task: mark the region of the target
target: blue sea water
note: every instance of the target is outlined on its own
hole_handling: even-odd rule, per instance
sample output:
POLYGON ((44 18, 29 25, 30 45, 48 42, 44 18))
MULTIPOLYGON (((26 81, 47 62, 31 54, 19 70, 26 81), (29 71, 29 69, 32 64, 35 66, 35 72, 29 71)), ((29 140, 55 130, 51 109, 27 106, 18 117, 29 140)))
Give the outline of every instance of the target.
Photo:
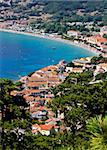
POLYGON ((58 63, 59 61, 63 59, 69 62, 70 61, 76 58, 79 58, 88 56, 92 56, 96 55, 92 53, 87 50, 61 42, 56 41, 42 38, 35 37, 23 35, 12 33, 0 32, 0 77, 5 78, 7 78, 15 80, 19 78, 19 76, 23 76, 28 74, 41 68, 45 67, 49 65, 58 63))

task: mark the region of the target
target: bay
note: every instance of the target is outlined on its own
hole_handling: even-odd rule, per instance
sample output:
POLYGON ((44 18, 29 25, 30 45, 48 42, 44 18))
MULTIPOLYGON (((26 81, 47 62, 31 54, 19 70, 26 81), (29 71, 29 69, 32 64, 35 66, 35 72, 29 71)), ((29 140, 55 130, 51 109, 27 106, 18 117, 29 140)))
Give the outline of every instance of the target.
POLYGON ((78 58, 90 56, 94 56, 95 54, 89 51, 79 47, 61 42, 53 40, 25 35, 12 33, 4 32, 0 32, 0 77, 3 78, 7 78, 11 79, 16 80, 21 76, 27 75, 32 72, 40 69, 49 65, 55 64, 59 62, 59 61, 63 59, 69 62, 76 58, 78 58))

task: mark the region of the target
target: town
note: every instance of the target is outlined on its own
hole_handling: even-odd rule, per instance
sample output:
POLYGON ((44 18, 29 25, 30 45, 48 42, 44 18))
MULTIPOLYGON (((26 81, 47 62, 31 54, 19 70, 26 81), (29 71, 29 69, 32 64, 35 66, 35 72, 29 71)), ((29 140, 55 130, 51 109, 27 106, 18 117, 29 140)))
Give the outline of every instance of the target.
MULTIPOLYGON (((32 120, 32 133, 36 135, 39 133, 43 135, 49 136, 50 135, 52 130, 56 132, 63 132, 66 128, 63 123, 64 115, 64 113, 58 110, 57 113, 53 112, 52 108, 50 107, 49 106, 54 98, 53 90, 51 89, 55 88, 62 83, 63 83, 66 78, 72 73, 76 74, 80 74, 87 71, 88 70, 93 71, 93 77, 89 84, 93 84, 98 83, 103 81, 102 78, 98 78, 98 75, 105 74, 105 80, 107 76, 107 59, 102 57, 103 56, 98 56, 102 58, 102 62, 95 64, 95 62, 93 62, 96 57, 91 57, 76 59, 69 63, 63 60, 61 61, 56 65, 49 66, 47 67, 32 73, 30 75, 22 77, 19 81, 19 82, 23 83, 22 86, 19 91, 12 91, 12 95, 17 96, 15 95, 20 95, 24 97, 25 101, 28 103, 31 116, 32 120)), ((78 81, 74 78, 71 79, 74 84, 78 81)))
MULTIPOLYGON (((50 39, 53 42, 58 41, 63 42, 61 50, 65 55, 71 56, 76 49, 71 48, 77 46, 80 51, 84 50, 84 54, 92 53, 93 55, 83 55, 77 51, 74 58, 70 57, 71 61, 68 62, 62 58, 63 60, 58 59, 57 64, 55 60, 49 56, 47 59, 52 63, 48 63, 46 67, 41 68, 46 65, 42 65, 28 74, 22 68, 17 75, 20 77, 16 80, 12 80, 6 78, 0 78, 0 126, 1 124, 0 131, 1 138, 0 149, 5 150, 82 150, 107 150, 107 0, 96 1, 82 0, 75 1, 69 0, 70 1, 32 0, 0 0, 0 21, 1 43, 1 56, 6 56, 7 65, 9 62, 9 66, 3 67, 3 63, 1 60, 2 71, 6 70, 6 73, 17 72, 20 65, 25 65, 21 58, 25 59, 31 70, 33 65, 35 68, 35 62, 34 60, 30 67, 30 61, 24 57, 21 57, 22 51, 22 42, 25 46, 24 50, 29 56, 31 60, 33 55, 35 60, 39 60, 39 66, 41 62, 40 55, 30 52, 34 49, 38 50, 39 45, 43 48, 39 41, 37 46, 33 45, 33 43, 29 44, 29 38, 27 42, 22 40, 20 35, 21 43, 14 38, 2 32, 10 32, 16 36, 18 34, 27 35, 48 39, 49 43, 43 54, 43 58, 48 55, 48 48, 50 51, 50 39), (67 48, 63 51, 63 45, 70 44, 72 45, 70 49, 71 55, 67 52, 67 48), (11 56, 17 61, 16 72, 14 69, 15 64, 13 60, 10 64, 10 59, 7 61, 11 56), (3 40, 3 33, 8 40, 3 40), (10 53, 12 55, 7 55, 6 54, 6 49, 10 53), (5 69, 11 67, 11 72, 5 69), (18 52, 17 60, 14 55, 18 52), (4 46, 6 48, 3 53, 2 51, 4 46), (27 52, 27 46, 30 47, 27 52), (23 75, 21 76, 22 71, 23 75)), ((56 47, 52 45, 52 52, 58 51, 56 47)), ((58 56, 59 58, 60 53, 59 51, 58 56)), ((0 57, 4 60, 5 58, 0 57)))

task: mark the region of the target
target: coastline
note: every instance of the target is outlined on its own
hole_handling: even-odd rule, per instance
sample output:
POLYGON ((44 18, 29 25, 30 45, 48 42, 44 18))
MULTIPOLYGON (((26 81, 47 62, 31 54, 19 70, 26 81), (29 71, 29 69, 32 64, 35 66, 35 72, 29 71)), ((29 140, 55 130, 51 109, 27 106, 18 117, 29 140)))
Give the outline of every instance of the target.
POLYGON ((51 40, 56 40, 54 41, 62 42, 66 44, 70 44, 70 45, 82 48, 89 51, 90 52, 91 52, 96 55, 99 55, 101 53, 97 51, 97 49, 91 47, 85 44, 79 43, 74 42, 66 39, 64 39, 57 37, 52 37, 45 35, 34 33, 26 32, 22 32, 8 29, 4 29, 0 28, 0 32, 7 32, 12 33, 25 35, 30 36, 36 37, 43 38, 51 40))

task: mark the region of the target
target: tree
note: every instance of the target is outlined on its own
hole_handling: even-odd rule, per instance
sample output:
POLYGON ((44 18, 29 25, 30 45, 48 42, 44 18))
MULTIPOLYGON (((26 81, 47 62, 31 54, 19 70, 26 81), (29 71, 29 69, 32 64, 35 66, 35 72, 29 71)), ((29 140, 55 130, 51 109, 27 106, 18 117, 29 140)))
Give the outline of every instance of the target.
POLYGON ((103 119, 101 116, 97 116, 99 117, 92 118, 89 120, 88 121, 86 127, 87 125, 87 130, 90 134, 90 149, 93 150, 97 150, 95 149, 102 150, 106 150, 107 148, 107 117, 106 115, 103 119))
POLYGON ((98 80, 103 80, 103 81, 107 79, 107 72, 103 73, 101 73, 96 75, 95 79, 98 80))
POLYGON ((104 34, 103 37, 107 39, 107 34, 104 34))
POLYGON ((107 60, 107 58, 105 58, 100 54, 101 55, 92 57, 91 62, 91 63, 96 65, 100 63, 101 62, 106 62, 107 60))
POLYGON ((70 62, 67 64, 67 67, 74 67, 74 63, 70 62))
POLYGON ((90 85, 89 82, 92 76, 87 73, 82 73, 84 74, 72 74, 67 78, 66 78, 65 82, 54 90, 55 94, 55 98, 52 103, 53 110, 57 112, 57 110, 59 110, 61 114, 63 111, 64 115, 64 123, 68 128, 69 126, 69 131, 71 134, 71 145, 75 148, 76 148, 79 142, 78 139, 80 139, 85 142, 87 138, 87 136, 83 133, 85 133, 86 123, 89 118, 92 117, 99 115, 105 116, 107 108, 107 101, 106 103, 107 95, 106 93, 107 89, 107 81, 101 83, 90 85), (75 83, 76 84, 72 83, 72 77, 75 78, 73 77, 77 78, 77 82, 75 83))
POLYGON ((31 121, 29 113, 27 109, 25 109, 29 107, 25 101, 22 96, 15 96, 11 95, 11 92, 16 88, 14 83, 11 81, 7 79, 0 79, 0 97, 1 115, 1 123, 0 121, 1 127, 1 139, 2 148, 3 150, 8 149, 18 149, 19 146, 20 148, 20 143, 23 141, 24 137, 24 135, 26 135, 30 132, 31 128, 31 121))

